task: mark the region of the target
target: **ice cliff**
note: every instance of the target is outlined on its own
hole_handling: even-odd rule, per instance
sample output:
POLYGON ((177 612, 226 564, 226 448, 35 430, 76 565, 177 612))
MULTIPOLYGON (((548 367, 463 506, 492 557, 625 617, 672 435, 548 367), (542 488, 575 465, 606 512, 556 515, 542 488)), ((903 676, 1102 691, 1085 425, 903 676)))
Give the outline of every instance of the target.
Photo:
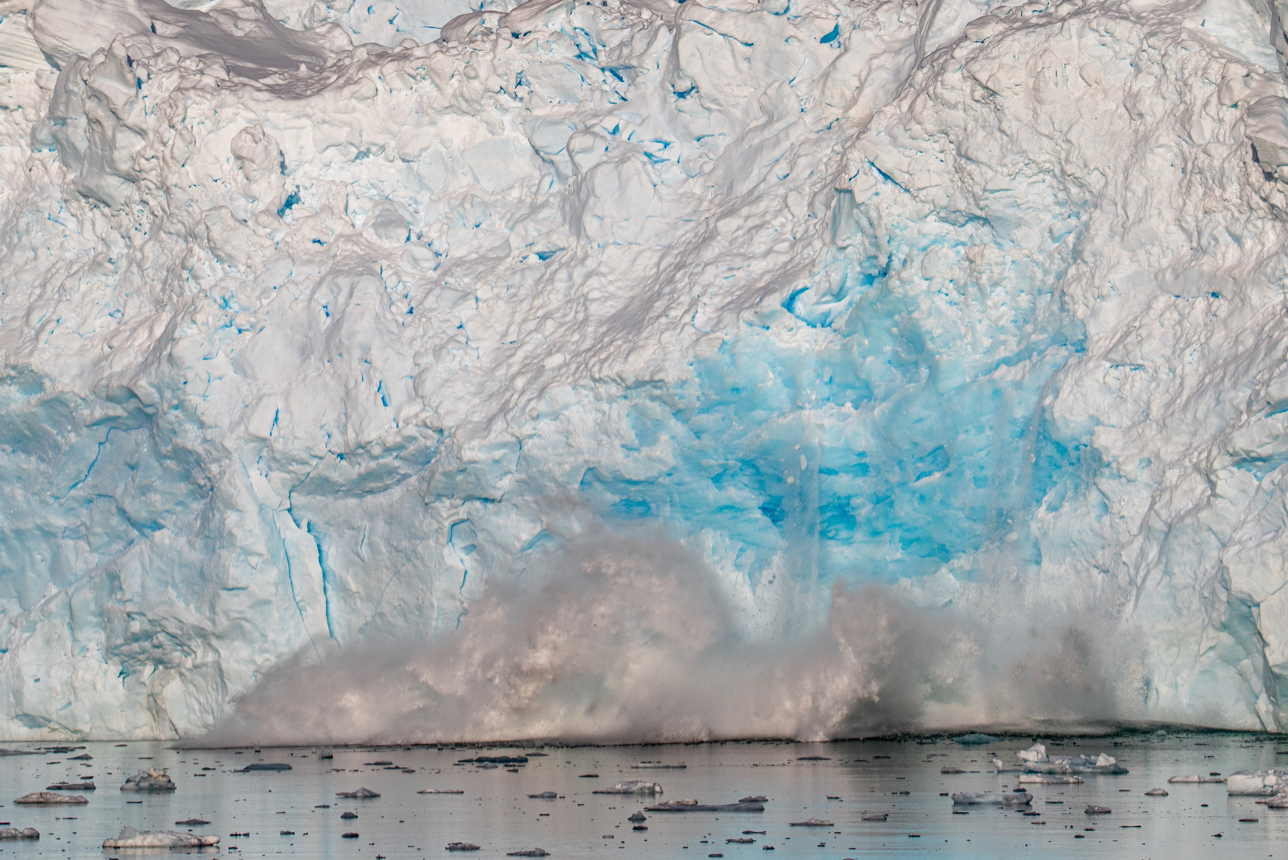
MULTIPOLYGON (((641 624, 617 658, 624 673, 649 660, 649 643, 739 640, 770 667, 795 641, 831 629, 808 720, 788 706, 748 723, 690 700, 649 736, 830 735, 899 699, 882 726, 995 725, 1083 717, 1285 729, 1278 683, 1288 675, 1288 342, 1284 296, 1288 200, 1288 120, 1280 11, 1251 0, 1071 0, 1017 4, 955 0, 569 0, 334 3, 305 0, 0 0, 0 738, 190 736, 211 728, 275 666, 342 661, 371 642, 432 640, 458 685, 491 684, 515 667, 560 706, 489 722, 495 732, 551 735, 612 700, 615 680, 581 700, 559 687, 606 643, 596 624, 641 624), (485 660, 518 614, 504 589, 577 567, 599 581, 596 600, 516 598, 559 622, 524 622, 508 656, 485 660), (681 594, 696 577, 698 599, 621 614, 650 593, 681 594), (717 621, 674 622, 688 605, 717 621)), ((414 695, 421 736, 434 736, 435 711, 414 695)), ((492 717, 518 694, 487 699, 492 717)))

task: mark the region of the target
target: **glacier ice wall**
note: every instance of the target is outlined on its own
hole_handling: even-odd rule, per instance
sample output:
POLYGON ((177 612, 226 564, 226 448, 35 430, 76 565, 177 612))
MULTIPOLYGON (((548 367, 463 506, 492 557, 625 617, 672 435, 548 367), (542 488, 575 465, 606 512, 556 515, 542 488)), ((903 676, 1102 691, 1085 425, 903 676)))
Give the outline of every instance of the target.
MULTIPOLYGON (((1284 723, 1277 682, 1288 673, 1287 342, 1283 296, 1288 133, 1279 9, 1245 0, 990 3, 971 0, 656 0, 325 3, 311 0, 0 0, 0 694, 0 737, 176 737, 210 730, 243 695, 250 715, 281 706, 257 681, 297 691, 305 676, 370 696, 371 662, 390 661, 423 737, 464 736, 480 724, 466 695, 447 718, 440 665, 543 685, 546 706, 492 719, 494 734, 630 738, 640 712, 681 708, 638 730, 650 737, 837 734, 854 728, 1013 723, 1081 716, 1279 730, 1284 723), (559 695, 594 652, 616 668, 680 661, 690 676, 711 678, 738 645, 775 668, 785 703, 833 683, 815 710, 712 716, 688 687, 661 701, 647 693, 666 673, 618 687, 601 666, 596 694, 559 695), (711 610, 676 634, 674 593, 711 610), (561 601, 568 577, 591 576, 585 601, 561 601), (631 625, 612 649, 585 626, 631 625), (620 693, 620 719, 586 718, 620 693), (804 678, 802 653, 830 672, 804 678), (544 651, 540 630, 572 637, 544 651), (536 672, 522 655, 556 655, 536 672), (642 622, 620 612, 643 598, 642 622), (503 655, 482 631, 514 643, 503 655)), ((410 722, 340 723, 319 736, 405 737, 410 722)), ((492 718, 514 695, 476 701, 492 718)))

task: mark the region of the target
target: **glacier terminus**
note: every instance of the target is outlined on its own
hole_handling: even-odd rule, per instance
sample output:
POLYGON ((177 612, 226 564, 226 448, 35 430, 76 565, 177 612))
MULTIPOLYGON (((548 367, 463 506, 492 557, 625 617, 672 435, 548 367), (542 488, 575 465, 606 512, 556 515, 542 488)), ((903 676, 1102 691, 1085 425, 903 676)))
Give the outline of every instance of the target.
POLYGON ((875 732, 1118 722, 1282 731, 1288 723, 1278 681, 1288 678, 1288 101, 1284 2, 1231 0, 0 0, 0 737, 22 740, 226 737, 278 741, 826 739, 875 732))

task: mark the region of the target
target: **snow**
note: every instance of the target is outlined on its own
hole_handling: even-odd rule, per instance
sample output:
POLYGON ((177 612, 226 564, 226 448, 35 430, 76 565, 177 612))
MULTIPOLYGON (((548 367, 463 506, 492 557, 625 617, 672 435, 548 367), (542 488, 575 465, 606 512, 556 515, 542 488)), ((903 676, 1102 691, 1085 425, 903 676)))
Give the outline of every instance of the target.
MULTIPOLYGON (((464 635, 474 609, 594 551, 596 570, 656 563, 640 546, 682 549, 708 617, 623 635, 647 677, 665 662, 648 644, 710 629, 752 647, 781 689, 758 722, 709 717, 727 698, 652 717, 648 737, 827 736, 866 727, 993 728, 1053 720, 1167 721, 1238 729, 1282 728, 1278 679, 1288 672, 1287 366, 1283 298, 1288 122, 1277 8, 1233 0, 1033 3, 794 0, 659 0, 322 3, 314 0, 0 0, 0 694, 0 738, 191 737, 212 729, 268 674, 361 652, 361 643, 464 635), (836 635, 846 684, 802 695, 796 636, 836 635)), ((567 666, 516 655, 536 708, 488 717, 509 736, 560 735, 590 700, 551 681, 567 666)), ((334 739, 368 739, 364 709, 335 708, 334 739)), ((487 686, 487 668, 463 657, 454 703, 487 686)), ((425 723, 418 698, 386 739, 425 723)), ((654 599, 631 589, 604 593, 603 607, 654 599)), ((581 626, 554 615, 538 645, 581 626)), ((443 725, 474 726, 468 707, 443 725)))

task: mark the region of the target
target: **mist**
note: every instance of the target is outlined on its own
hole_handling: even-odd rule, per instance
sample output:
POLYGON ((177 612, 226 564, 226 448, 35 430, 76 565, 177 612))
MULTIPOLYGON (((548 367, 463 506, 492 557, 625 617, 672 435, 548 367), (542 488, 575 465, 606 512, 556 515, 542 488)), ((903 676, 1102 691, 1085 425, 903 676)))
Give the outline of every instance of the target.
POLYGON ((548 570, 519 580, 495 578, 457 627, 419 640, 368 641, 325 659, 303 654, 268 673, 202 741, 202 745, 468 742, 542 740, 575 743, 686 742, 742 738, 818 740, 948 728, 1129 719, 1121 705, 1122 691, 1133 682, 1118 656, 1122 638, 1090 614, 1025 619, 996 606, 989 612, 911 606, 890 588, 833 586, 826 620, 809 630, 785 630, 773 639, 753 639, 741 629, 715 576, 683 548, 659 538, 606 536, 584 540, 552 556, 548 570))

